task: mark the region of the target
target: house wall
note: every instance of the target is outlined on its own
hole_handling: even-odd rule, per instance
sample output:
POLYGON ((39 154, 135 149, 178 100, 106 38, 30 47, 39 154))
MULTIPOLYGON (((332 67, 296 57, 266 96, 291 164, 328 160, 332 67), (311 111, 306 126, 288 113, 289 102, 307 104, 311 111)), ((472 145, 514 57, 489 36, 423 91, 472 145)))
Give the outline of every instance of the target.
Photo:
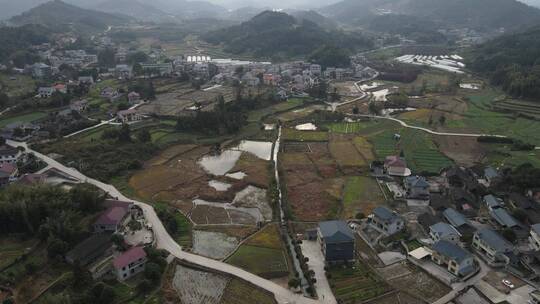
POLYGON ((529 238, 530 248, 536 251, 540 251, 540 237, 537 233, 532 230, 531 230, 529 238))
POLYGON ((120 269, 115 269, 116 271, 116 275, 118 280, 123 281, 131 277, 144 270, 144 266, 145 266, 147 260, 146 257, 145 257, 131 263, 127 266, 124 267, 120 269))
POLYGON ((400 231, 404 228, 404 223, 402 219, 398 219, 395 221, 390 223, 386 223, 380 219, 376 217, 373 217, 372 224, 373 226, 379 230, 380 230, 389 235, 392 235, 400 231))
POLYGON ((325 258, 327 262, 332 262, 351 261, 355 259, 355 245, 354 240, 350 242, 342 243, 327 243, 324 247, 326 248, 325 253, 325 258))

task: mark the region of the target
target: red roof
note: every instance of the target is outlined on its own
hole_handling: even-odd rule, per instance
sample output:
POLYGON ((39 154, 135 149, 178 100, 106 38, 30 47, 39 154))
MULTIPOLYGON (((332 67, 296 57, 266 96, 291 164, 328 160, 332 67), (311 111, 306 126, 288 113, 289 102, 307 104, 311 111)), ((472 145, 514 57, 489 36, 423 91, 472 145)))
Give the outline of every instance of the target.
POLYGON ((129 207, 115 206, 109 208, 103 213, 101 215, 95 223, 95 224, 100 225, 117 225, 126 215, 128 213, 129 207))
POLYGON ((385 160, 385 166, 392 167, 400 167, 405 168, 407 167, 405 161, 401 158, 397 156, 387 156, 385 160))
POLYGON ((5 163, 0 165, 0 172, 11 175, 17 171, 17 166, 13 164, 9 163, 5 163))
POLYGON ((25 184, 26 185, 30 185, 42 182, 45 178, 46 177, 42 174, 26 174, 19 179, 19 183, 25 184))
POLYGON ((146 257, 146 253, 142 247, 133 247, 128 250, 119 256, 114 259, 113 264, 115 268, 116 269, 120 269, 142 258, 146 257))

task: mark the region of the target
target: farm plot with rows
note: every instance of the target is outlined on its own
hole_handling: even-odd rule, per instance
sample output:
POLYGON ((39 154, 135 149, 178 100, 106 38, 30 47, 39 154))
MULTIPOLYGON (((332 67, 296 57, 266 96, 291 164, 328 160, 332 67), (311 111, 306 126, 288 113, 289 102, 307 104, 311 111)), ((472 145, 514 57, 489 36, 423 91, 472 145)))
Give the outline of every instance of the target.
POLYGON ((343 209, 342 217, 348 219, 353 218, 357 213, 361 212, 364 214, 370 214, 373 209, 384 204, 385 200, 383 195, 375 179, 371 177, 361 176, 354 176, 352 177, 348 177, 346 181, 343 196, 343 209))
POLYGON ((363 303, 369 300, 382 295, 392 290, 393 289, 365 265, 361 262, 357 262, 353 267, 343 266, 333 266, 329 269, 330 277, 330 285, 337 300, 349 304, 363 303))
POLYGON ((288 264, 287 252, 282 241, 278 225, 276 224, 269 224, 260 231, 252 236, 244 242, 232 256, 227 259, 227 263, 237 266, 248 271, 266 278, 276 278, 285 277, 289 275, 290 268, 288 264))

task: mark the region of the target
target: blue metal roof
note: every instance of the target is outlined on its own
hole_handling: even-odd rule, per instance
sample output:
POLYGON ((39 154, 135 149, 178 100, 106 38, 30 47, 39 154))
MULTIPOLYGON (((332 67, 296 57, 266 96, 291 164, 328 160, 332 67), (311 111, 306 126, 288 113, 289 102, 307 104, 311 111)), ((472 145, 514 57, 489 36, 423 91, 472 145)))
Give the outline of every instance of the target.
POLYGON ((498 198, 493 195, 490 194, 485 196, 484 195, 483 199, 489 208, 492 208, 501 207, 502 205, 501 199, 498 198))
POLYGON ((430 226, 430 230, 439 235, 440 237, 444 237, 450 235, 459 235, 459 232, 452 226, 446 223, 440 222, 430 226))
POLYGON ((319 228, 323 238, 326 243, 337 243, 353 241, 356 240, 353 233, 345 221, 326 221, 319 223, 319 228))
POLYGON ((476 235, 490 247, 496 250, 497 251, 502 252, 511 251, 513 247, 509 242, 497 233, 495 231, 486 228, 476 231, 476 235))
POLYGON ((490 215, 502 226, 511 228, 516 226, 520 226, 516 219, 509 214, 505 209, 501 208, 497 208, 490 211, 490 215))
POLYGON ((460 263, 465 260, 472 257, 472 254, 467 251, 459 246, 451 242, 445 240, 441 240, 433 245, 432 249, 438 253, 451 259, 457 261, 455 262, 460 263))
POLYGON ((373 210, 373 214, 377 217, 385 221, 393 221, 393 220, 398 218, 398 216, 394 213, 388 209, 384 207, 378 207, 373 210))
POLYGON ((444 216, 449 223, 453 226, 457 228, 467 224, 469 224, 469 222, 465 217, 465 216, 455 210, 451 208, 447 208, 443 213, 444 216))

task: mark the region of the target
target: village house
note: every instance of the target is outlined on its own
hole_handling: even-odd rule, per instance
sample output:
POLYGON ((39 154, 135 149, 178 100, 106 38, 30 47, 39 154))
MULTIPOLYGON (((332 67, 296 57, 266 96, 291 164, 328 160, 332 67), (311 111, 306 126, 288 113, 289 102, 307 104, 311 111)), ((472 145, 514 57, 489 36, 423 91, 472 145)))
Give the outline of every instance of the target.
MULTIPOLYGON (((141 63, 142 70, 151 75, 168 76, 172 75, 174 71, 174 68, 173 63, 161 63, 157 64, 149 63, 141 63)), ((208 64, 206 64, 206 69, 208 72, 208 64)))
POLYGON ((22 153, 18 148, 11 146, 7 144, 4 144, 0 146, 0 164, 9 163, 14 164, 18 161, 22 154, 22 153))
POLYGON ((488 209, 491 211, 498 208, 502 208, 504 205, 504 204, 503 200, 490 194, 483 197, 483 201, 488 209))
POLYGON ((119 91, 117 89, 110 87, 105 87, 107 88, 102 89, 100 93, 100 95, 103 99, 104 98, 108 99, 112 101, 120 97, 119 91))
POLYGON ((529 244, 531 249, 535 251, 540 251, 540 224, 535 224, 531 226, 531 227, 529 239, 529 244))
POLYGON ((405 178, 404 184, 407 194, 407 198, 414 199, 424 200, 428 200, 430 196, 430 189, 429 191, 430 186, 424 177, 414 176, 410 176, 405 178))
POLYGON ((507 264, 509 260, 507 254, 512 253, 513 247, 509 242, 493 230, 487 229, 481 229, 476 232, 473 237, 472 247, 492 266, 502 266, 507 264))
POLYGON ((317 64, 311 64, 309 68, 309 71, 311 75, 316 76, 321 76, 322 70, 322 69, 321 65, 317 64))
POLYGON ((462 214, 452 208, 447 208, 443 213, 444 218, 454 227, 459 231, 462 229, 466 229, 472 226, 468 219, 462 214))
POLYGON ((111 71, 114 72, 115 77, 121 79, 131 79, 133 76, 133 70, 131 66, 123 64, 119 64, 111 71))
POLYGON ((84 99, 83 100, 79 100, 75 101, 70 104, 70 110, 75 111, 79 113, 81 113, 87 110, 88 106, 88 101, 84 99))
POLYGON ((260 79, 252 75, 252 73, 248 72, 243 75, 241 79, 242 83, 248 86, 258 86, 260 83, 260 79))
POLYGON ((489 212, 491 217, 503 228, 516 228, 520 226, 518 221, 512 216, 508 213, 506 209, 502 208, 495 208, 497 209, 493 209, 489 212))
POLYGON ((1 163, 0 166, 0 186, 3 186, 13 182, 17 181, 18 173, 18 169, 16 165, 12 163, 1 163))
POLYGON ((432 261, 441 266, 446 266, 448 271, 458 277, 464 277, 474 272, 475 270, 474 256, 466 250, 451 242, 445 240, 441 240, 432 246, 433 253, 432 254, 432 261))
POLYGON ((52 74, 52 68, 48 65, 44 63, 35 63, 35 64, 29 67, 31 75, 35 78, 46 78, 51 76, 52 74))
POLYGON ((123 281, 127 279, 144 270, 145 265, 147 261, 147 255, 143 248, 137 246, 129 249, 114 259, 113 264, 114 269, 118 280, 123 281))
POLYGON ((96 261, 101 257, 108 254, 112 254, 112 248, 113 244, 111 240, 111 234, 107 233, 99 233, 91 236, 75 246, 75 247, 66 254, 65 258, 67 262, 73 265, 77 264, 81 266, 86 266, 96 261))
POLYGON ((128 95, 128 101, 130 104, 134 104, 140 101, 141 97, 139 93, 135 92, 130 92, 128 95))
POLYGON ((392 235, 399 232, 404 229, 405 225, 404 219, 395 212, 393 212, 388 209, 384 207, 378 207, 373 210, 372 216, 371 214, 369 221, 370 225, 386 235, 392 235))
POLYGON ((81 84, 92 85, 94 84, 94 80, 92 76, 79 76, 78 79, 78 83, 81 84))
POLYGON ((461 235, 453 226, 443 222, 439 222, 429 227, 429 234, 431 238, 435 243, 442 240, 451 242, 457 244, 460 242, 461 235))
POLYGON ((265 85, 272 86, 278 86, 281 80, 281 76, 277 74, 273 74, 267 73, 263 75, 263 82, 265 85))
POLYGON ((123 222, 127 219, 130 214, 130 211, 133 204, 128 202, 112 201, 106 201, 106 205, 109 206, 100 216, 96 221, 93 226, 95 232, 99 233, 104 232, 115 232, 119 229, 123 222))
POLYGON ((327 221, 320 223, 317 231, 318 241, 321 246, 322 251, 325 257, 325 261, 330 264, 335 263, 351 261, 355 260, 355 236, 345 221, 327 221))
POLYGON ((484 180, 488 183, 486 184, 490 185, 499 177, 499 173, 492 167, 486 167, 484 171, 484 180))
POLYGON ((403 177, 408 176, 412 173, 411 172, 407 167, 406 161, 402 158, 398 156, 388 156, 385 160, 384 165, 384 169, 387 174, 393 176, 399 176, 403 177))
POLYGON ((55 91, 53 87, 39 87, 38 90, 38 97, 43 98, 48 98, 52 96, 52 95, 55 91))
POLYGON ((118 122, 125 123, 140 121, 144 118, 143 117, 136 109, 130 109, 126 110, 118 111, 116 115, 117 117, 118 122))

